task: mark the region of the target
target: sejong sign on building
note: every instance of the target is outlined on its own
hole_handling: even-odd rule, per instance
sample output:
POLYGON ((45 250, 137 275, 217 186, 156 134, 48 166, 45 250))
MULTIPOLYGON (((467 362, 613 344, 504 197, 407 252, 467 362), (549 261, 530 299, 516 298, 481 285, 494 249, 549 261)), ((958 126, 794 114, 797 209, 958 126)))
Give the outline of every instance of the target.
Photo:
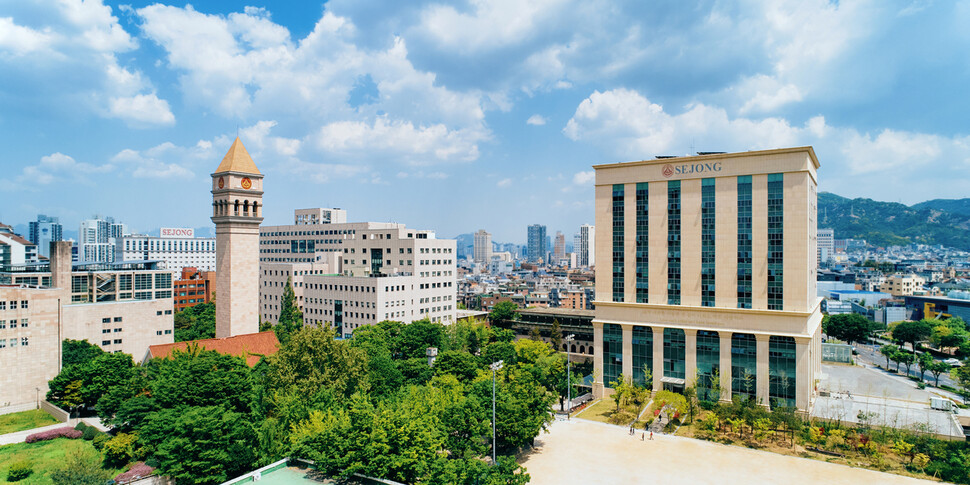
POLYGON ((160 236, 163 238, 194 238, 194 228, 160 228, 160 236))

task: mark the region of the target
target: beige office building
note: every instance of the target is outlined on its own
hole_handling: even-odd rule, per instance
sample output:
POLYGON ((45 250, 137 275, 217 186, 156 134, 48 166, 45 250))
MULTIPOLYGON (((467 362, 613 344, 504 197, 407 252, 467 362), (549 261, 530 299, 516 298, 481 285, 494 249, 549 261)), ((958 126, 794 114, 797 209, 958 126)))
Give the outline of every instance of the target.
POLYGON ((811 147, 724 154, 720 153, 596 166, 596 292, 594 328, 594 395, 609 394, 609 385, 621 374, 643 383, 645 366, 652 371, 652 387, 679 390, 695 384, 702 399, 730 399, 733 394, 747 395, 766 405, 794 406, 803 411, 811 409, 815 380, 820 367, 821 309, 816 293, 816 249, 817 159, 811 147), (720 392, 711 389, 711 376, 718 375, 720 392))

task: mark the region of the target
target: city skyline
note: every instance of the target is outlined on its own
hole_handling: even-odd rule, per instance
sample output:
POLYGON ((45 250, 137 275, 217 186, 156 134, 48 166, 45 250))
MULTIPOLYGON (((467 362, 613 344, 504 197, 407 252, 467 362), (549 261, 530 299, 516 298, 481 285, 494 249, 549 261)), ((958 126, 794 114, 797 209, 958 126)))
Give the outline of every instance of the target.
POLYGON ((69 230, 93 213, 111 214, 142 233, 160 227, 209 227, 204 189, 211 169, 238 134, 268 175, 267 224, 282 224, 297 207, 349 208, 352 221, 405 221, 449 237, 486 227, 496 241, 524 242, 526 225, 539 223, 570 236, 593 219, 591 165, 702 151, 737 151, 811 144, 827 166, 818 189, 846 196, 913 203, 928 198, 962 198, 970 161, 970 137, 961 122, 970 102, 964 88, 970 75, 949 61, 965 55, 970 39, 960 29, 970 21, 967 4, 816 2, 661 7, 559 2, 529 6, 477 3, 455 7, 420 3, 376 5, 337 1, 325 4, 276 4, 242 8, 227 2, 211 2, 192 8, 133 2, 35 2, 0 6, 0 65, 9 75, 0 80, 0 152, 2 223, 26 224, 40 214, 54 215, 69 230), (489 201, 469 204, 471 193, 489 201))

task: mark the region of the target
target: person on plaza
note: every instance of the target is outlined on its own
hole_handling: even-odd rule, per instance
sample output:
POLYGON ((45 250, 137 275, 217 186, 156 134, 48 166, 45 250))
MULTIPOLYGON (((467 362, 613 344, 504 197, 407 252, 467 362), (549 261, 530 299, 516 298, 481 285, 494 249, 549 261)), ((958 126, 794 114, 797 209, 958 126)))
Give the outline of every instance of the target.
POLYGON ((653 440, 653 432, 652 430, 650 431, 649 440, 653 440))

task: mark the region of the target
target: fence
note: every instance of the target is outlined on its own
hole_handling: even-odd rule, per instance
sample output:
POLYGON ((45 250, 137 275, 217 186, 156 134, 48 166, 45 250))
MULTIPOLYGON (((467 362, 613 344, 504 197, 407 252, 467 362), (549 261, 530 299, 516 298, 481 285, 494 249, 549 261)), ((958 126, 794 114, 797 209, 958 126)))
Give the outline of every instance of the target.
POLYGON ((56 419, 61 422, 67 422, 70 418, 70 414, 56 406, 45 400, 40 402, 40 408, 46 411, 50 414, 56 419))
POLYGON ((822 343, 822 360, 827 362, 848 363, 852 363, 852 349, 851 345, 845 344, 822 343))

